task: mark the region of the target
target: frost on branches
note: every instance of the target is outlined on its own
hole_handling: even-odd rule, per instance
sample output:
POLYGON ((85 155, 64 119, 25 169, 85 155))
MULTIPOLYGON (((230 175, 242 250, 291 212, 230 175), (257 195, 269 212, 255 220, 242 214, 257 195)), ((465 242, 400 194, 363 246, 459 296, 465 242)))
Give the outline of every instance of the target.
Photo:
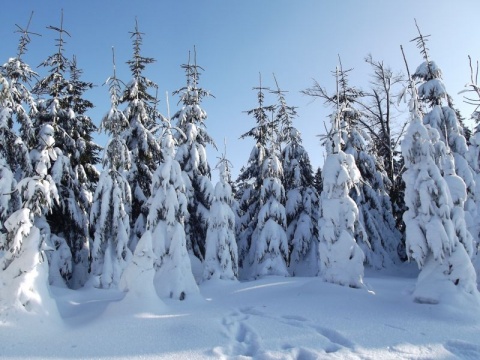
POLYGON ((436 145, 444 146, 438 140, 438 133, 430 127, 423 124, 415 90, 410 105, 411 121, 402 144, 402 151, 405 161, 406 171, 403 176, 406 185, 405 194, 405 202, 408 209, 403 216, 406 227, 406 248, 409 259, 414 259, 421 270, 413 295, 416 302, 433 304, 452 301, 461 297, 478 301, 478 293, 476 287, 476 276, 469 256, 458 235, 467 232, 460 207, 465 199, 465 184, 454 173, 452 160, 444 156, 442 162, 446 163, 445 179, 441 174, 435 158, 438 153, 436 145))
POLYGON ((197 293, 199 290, 192 273, 191 263, 187 249, 184 221, 187 213, 187 203, 184 180, 179 163, 174 159, 175 153, 175 144, 169 126, 165 131, 162 143, 163 158, 153 175, 152 194, 147 203, 149 209, 146 230, 139 243, 142 247, 147 249, 151 246, 154 256, 154 265, 155 272, 154 285, 158 295, 162 298, 170 298, 183 300, 187 295, 197 293))
POLYGON ((320 274, 325 281, 355 288, 363 288, 363 269, 364 254, 354 239, 355 226, 358 221, 358 209, 355 203, 348 195, 351 188, 359 182, 360 174, 352 155, 344 153, 340 147, 340 131, 337 117, 335 113, 332 117, 333 128, 326 142, 327 157, 322 171, 323 179, 323 189, 320 200, 319 241, 320 274))
POLYGON ((232 190, 229 183, 230 177, 229 161, 223 156, 217 167, 220 173, 220 178, 215 188, 214 201, 211 205, 206 238, 206 251, 203 276, 204 280, 215 278, 219 279, 232 280, 237 279, 238 273, 238 253, 235 235, 235 215, 232 209, 233 201, 232 190))

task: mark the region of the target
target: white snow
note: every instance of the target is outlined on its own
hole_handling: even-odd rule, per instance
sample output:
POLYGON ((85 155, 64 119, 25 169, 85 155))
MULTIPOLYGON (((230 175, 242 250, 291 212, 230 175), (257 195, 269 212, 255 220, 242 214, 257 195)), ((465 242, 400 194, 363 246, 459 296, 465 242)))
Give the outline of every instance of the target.
POLYGON ((319 278, 286 277, 269 277, 250 282, 239 282, 212 280, 200 285, 201 298, 188 298, 183 301, 144 299, 128 296, 117 290, 50 288, 62 317, 62 323, 51 322, 47 316, 34 322, 32 316, 10 313, 0 321, 0 350, 3 359, 223 359, 480 359, 480 310, 466 306, 455 308, 446 304, 433 305, 413 303, 411 292, 415 286, 417 271, 412 263, 388 272, 367 272, 364 280, 371 292, 361 291, 324 282, 319 278))

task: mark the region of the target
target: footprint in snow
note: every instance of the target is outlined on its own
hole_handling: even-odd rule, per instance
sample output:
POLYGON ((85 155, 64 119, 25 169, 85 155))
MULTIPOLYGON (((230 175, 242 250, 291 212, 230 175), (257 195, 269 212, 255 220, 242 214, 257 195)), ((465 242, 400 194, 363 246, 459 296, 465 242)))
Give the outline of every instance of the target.
POLYGON ((260 352, 260 342, 259 337, 253 329, 244 322, 249 318, 248 311, 240 309, 240 312, 235 311, 223 318, 222 323, 224 325, 229 342, 226 347, 217 347, 213 350, 214 354, 229 358, 230 357, 234 357, 234 358, 242 356, 250 357, 254 357, 260 352))
POLYGON ((447 341, 444 345, 445 349, 452 353, 453 355, 457 356, 461 359, 470 360, 476 360, 480 359, 480 346, 478 345, 458 340, 447 341))

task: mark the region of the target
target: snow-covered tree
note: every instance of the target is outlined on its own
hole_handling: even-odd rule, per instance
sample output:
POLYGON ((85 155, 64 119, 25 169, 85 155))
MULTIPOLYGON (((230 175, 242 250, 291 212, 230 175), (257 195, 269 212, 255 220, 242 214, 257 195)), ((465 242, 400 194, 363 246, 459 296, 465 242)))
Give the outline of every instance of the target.
MULTIPOLYGON (((3 87, 4 91, 9 91, 3 98, 3 109, 9 112, 2 115, 6 117, 7 124, 10 129, 12 127, 14 118, 19 126, 20 134, 22 139, 26 145, 30 144, 34 136, 33 126, 31 117, 36 114, 36 103, 29 89, 32 82, 37 78, 37 73, 33 71, 29 65, 24 62, 23 57, 27 50, 27 45, 31 42, 30 35, 39 35, 29 31, 29 27, 33 14, 33 12, 25 29, 17 25, 17 32, 21 33, 18 48, 17 55, 11 58, 4 64, 0 68, 0 74, 2 74, 4 79, 8 81, 8 87, 3 87)), ((25 163, 22 167, 28 170, 22 174, 27 176, 31 169, 25 163)), ((22 177, 17 174, 17 180, 22 177)), ((13 169, 15 173, 17 169, 13 169)))
MULTIPOLYGON (((396 223, 393 213, 392 202, 389 195, 392 185, 384 166, 382 158, 374 144, 380 140, 374 141, 369 134, 373 132, 371 122, 372 110, 376 117, 381 117, 383 105, 377 105, 381 108, 374 111, 364 105, 360 105, 364 111, 360 111, 357 105, 362 103, 360 99, 364 96, 364 93, 349 85, 348 76, 349 70, 343 70, 341 63, 338 72, 338 92, 334 95, 328 95, 326 91, 317 85, 312 89, 307 90, 309 94, 323 98, 329 104, 337 107, 337 101, 340 105, 342 110, 339 115, 342 141, 341 147, 344 152, 353 156, 362 179, 360 183, 351 190, 349 195, 356 203, 359 213, 358 223, 355 227, 355 237, 357 242, 366 256, 366 262, 373 267, 380 268, 399 261, 398 250, 402 235, 396 227, 396 223)), ((391 139, 387 141, 386 137, 391 137, 389 119, 377 119, 377 122, 386 122, 380 128, 387 133, 382 136, 382 141, 386 143, 379 148, 384 152, 393 147, 391 139)), ((392 149, 388 156, 393 158, 394 153, 392 149)), ((393 159, 391 162, 390 167, 394 166, 393 159)), ((389 108, 390 104, 384 106, 389 108)))
POLYGON ((355 225, 358 221, 358 209, 356 204, 349 196, 350 189, 360 181, 360 174, 352 155, 344 152, 340 149, 341 137, 337 114, 334 114, 331 133, 325 142, 327 154, 322 173, 323 177, 323 189, 320 200, 319 241, 320 274, 325 281, 356 288, 363 287, 363 263, 365 255, 354 239, 355 225))
POLYGON ((116 76, 114 63, 114 76, 107 80, 110 89, 111 105, 110 111, 105 115, 102 121, 102 127, 111 137, 106 147, 103 162, 103 168, 94 196, 90 216, 93 235, 93 245, 91 250, 92 264, 91 274, 93 278, 92 282, 94 286, 104 288, 118 287, 123 272, 131 259, 131 252, 128 246, 130 235, 131 190, 126 176, 130 166, 130 154, 121 134, 128 125, 126 117, 118 108, 120 89, 120 83, 116 76))
MULTIPOLYGON (((439 135, 439 140, 443 142, 453 156, 454 160, 456 174, 460 176, 464 181, 466 185, 468 197, 465 203, 466 219, 470 232, 476 236, 475 230, 479 225, 480 221, 475 204, 475 190, 476 186, 474 176, 474 172, 468 163, 467 159, 468 148, 466 139, 464 135, 464 129, 457 116, 457 113, 453 106, 451 98, 447 93, 445 85, 442 80, 442 74, 441 70, 436 63, 429 58, 428 48, 426 46, 427 37, 422 35, 417 25, 419 36, 412 40, 415 40, 424 60, 417 68, 415 72, 411 77, 415 80, 419 80, 418 95, 419 99, 424 106, 425 115, 423 119, 424 124, 436 129, 439 135)), ((443 173, 442 164, 437 162, 437 165, 443 173)), ((475 241, 480 240, 476 237, 475 241)))
POLYGON ((187 136, 177 138, 179 143, 176 158, 187 177, 185 181, 189 215, 186 223, 187 245, 189 250, 200 260, 204 260, 205 254, 205 242, 210 208, 213 198, 213 186, 211 182, 211 171, 207 160, 206 149, 207 144, 215 146, 214 142, 206 130, 205 121, 208 113, 200 106, 202 101, 205 97, 212 96, 209 92, 199 86, 199 76, 203 68, 197 64, 195 55, 194 65, 189 62, 181 67, 185 69, 187 81, 186 86, 174 91, 174 95, 179 93, 182 108, 174 114, 173 118, 177 123, 177 127, 187 136))
POLYGON ((236 279, 238 275, 238 253, 235 235, 235 216, 232 207, 234 201, 230 184, 230 164, 224 154, 217 165, 220 175, 219 181, 215 187, 214 198, 210 210, 206 240, 206 251, 203 276, 204 280, 215 278, 230 280, 236 279))
POLYGON ((323 190, 323 186, 322 171, 321 167, 318 167, 314 174, 313 185, 317 193, 317 194, 321 194, 322 190, 323 190))
POLYGON ((5 233, 4 222, 12 213, 20 208, 20 198, 18 192, 15 190, 17 182, 12 171, 12 167, 20 174, 24 172, 31 173, 31 166, 28 152, 21 139, 20 140, 9 125, 12 111, 11 106, 11 96, 9 82, 0 74, 0 251, 5 249, 9 246, 6 242, 5 233))
POLYGON ((285 208, 287 220, 287 235, 289 247, 289 272, 293 275, 308 275, 313 276, 318 273, 318 262, 317 258, 318 248, 318 214, 319 198, 314 186, 313 172, 308 154, 302 144, 301 134, 293 125, 293 120, 297 115, 295 108, 287 105, 284 93, 279 87, 275 77, 277 89, 271 92, 277 96, 277 103, 275 116, 280 128, 279 132, 280 140, 284 145, 281 155, 281 159, 283 171, 283 184, 286 195, 285 208))
POLYGON ((247 114, 253 116, 256 122, 255 126, 247 132, 241 136, 241 138, 252 137, 255 143, 249 156, 247 165, 241 169, 237 180, 238 186, 238 191, 236 195, 238 202, 238 209, 236 225, 237 242, 239 255, 239 271, 240 278, 248 277, 250 260, 249 255, 250 249, 254 241, 254 231, 257 225, 258 219, 258 215, 261 206, 260 197, 260 192, 263 182, 263 165, 265 160, 268 156, 268 136, 269 116, 274 110, 274 105, 264 105, 264 91, 269 90, 262 86, 260 77, 260 86, 252 88, 257 91, 258 107, 248 110, 247 114))
POLYGON ((4 240, 0 240, 0 251, 8 247, 6 243, 4 222, 11 214, 20 208, 20 195, 15 189, 17 182, 27 176, 32 175, 32 166, 30 162, 29 152, 25 143, 17 134, 14 129, 15 120, 26 142, 32 138, 32 126, 30 114, 35 113, 36 107, 33 97, 28 89, 29 84, 37 74, 22 60, 30 40, 29 23, 25 29, 17 26, 21 35, 16 57, 11 58, 0 67, 0 237, 4 240))
POLYGON ((70 66, 70 85, 67 92, 67 97, 69 108, 73 110, 74 116, 74 120, 69 123, 70 127, 68 132, 75 143, 75 150, 70 156, 72 166, 83 189, 87 196, 94 192, 97 183, 99 178, 99 172, 96 167, 100 160, 99 154, 101 150, 100 146, 93 141, 93 133, 98 130, 92 120, 86 113, 90 109, 94 107, 93 103, 83 97, 84 92, 92 88, 92 83, 81 80, 83 71, 78 68, 76 56, 73 56, 70 66))
MULTIPOLYGON (((478 85, 478 60, 475 70, 472 64, 472 60, 469 55, 469 61, 471 73, 470 82, 466 84, 465 88, 462 92, 470 92, 474 94, 473 97, 469 96, 465 96, 465 100, 468 104, 475 105, 474 110, 471 115, 471 119, 475 122, 475 125, 473 133, 470 137, 469 149, 467 158, 469 163, 475 174, 475 182, 476 186, 475 195, 475 202, 477 217, 480 212, 480 114, 479 110, 480 104, 480 88, 478 85)), ((477 282, 480 282, 480 244, 478 240, 480 236, 480 224, 477 222, 474 227, 470 229, 473 237, 477 240, 473 261, 477 274, 477 282)))
POLYGON ((469 256, 464 245, 460 242, 459 233, 467 234, 462 205, 466 198, 466 187, 462 179, 455 175, 452 160, 445 151, 438 151, 446 148, 437 130, 429 124, 424 124, 420 110, 417 92, 412 80, 410 80, 412 95, 410 103, 411 120, 401 147, 405 162, 406 170, 403 176, 406 185, 405 198, 407 210, 404 215, 404 221, 406 225, 406 247, 408 258, 415 260, 421 270, 413 294, 415 301, 423 303, 437 303, 460 296, 477 299, 476 275, 469 256), (438 163, 443 163, 444 175, 443 177, 438 163))
POLYGON ((270 156, 262 163, 262 173, 263 183, 260 189, 260 208, 258 214, 256 227, 253 234, 250 252, 250 278, 255 278, 267 275, 272 275, 289 276, 287 268, 288 260, 288 241, 286 231, 286 216, 285 209, 283 205, 285 201, 285 191, 281 181, 283 174, 282 166, 274 149, 271 149, 270 156))
POLYGON ((153 175, 151 195, 147 203, 149 210, 147 219, 146 230, 139 243, 145 248, 152 248, 154 256, 154 266, 155 270, 154 283, 157 292, 161 298, 172 298, 182 300, 189 294, 198 293, 198 287, 195 281, 187 248, 185 228, 185 221, 187 213, 187 202, 184 179, 179 163, 175 159, 175 141, 171 133, 170 124, 167 120, 167 124, 162 142, 163 157, 153 175))
POLYGON ((145 230, 146 218, 148 214, 148 209, 145 204, 151 194, 151 188, 153 173, 161 157, 160 145, 155 134, 157 116, 163 118, 155 110, 155 97, 149 93, 149 89, 156 89, 158 86, 144 75, 145 66, 156 61, 152 58, 145 57, 140 53, 143 40, 143 34, 140 30, 136 21, 135 29, 131 34, 133 49, 133 56, 127 63, 130 69, 132 78, 125 88, 118 102, 128 104, 124 112, 130 126, 124 130, 122 136, 130 152, 132 165, 127 176, 132 192, 132 212, 130 220, 132 230, 130 236, 130 248, 133 252, 138 240, 145 230))
POLYGON ((36 94, 42 97, 38 103, 38 111, 33 120, 36 131, 46 124, 52 126, 54 130, 55 145, 60 151, 53 161, 50 173, 57 186, 60 202, 54 205, 52 211, 47 217, 50 225, 51 233, 67 242, 72 254, 73 265, 71 274, 66 274, 65 279, 72 288, 82 287, 88 279, 89 261, 89 226, 88 215, 92 194, 90 190, 91 186, 88 182, 82 180, 86 177, 84 171, 73 164, 81 164, 81 157, 86 140, 81 138, 81 126, 77 126, 75 122, 80 121, 74 110, 75 103, 79 96, 71 93, 76 87, 68 78, 68 74, 71 70, 72 62, 65 57, 65 36, 69 36, 68 32, 63 28, 63 12, 60 27, 51 26, 47 27, 58 35, 56 42, 57 51, 39 65, 49 70, 48 75, 38 81, 33 90, 36 94))
MULTIPOLYGON (((53 202, 58 200, 57 190, 54 182, 47 170, 60 151, 54 148, 53 126, 44 125, 38 133, 39 145, 32 152, 32 159, 34 164, 35 172, 33 176, 26 177, 19 182, 17 188, 22 200, 22 207, 16 211, 6 220, 4 225, 7 231, 7 240, 8 248, 0 259, 0 313, 5 309, 14 309, 44 316, 59 317, 55 302, 50 296, 49 285, 49 266, 47 259, 46 250, 53 250, 48 233, 48 226, 45 216, 47 212, 51 211, 53 202)), ((69 272, 68 264, 52 263, 50 256, 50 267, 69 272)))
MULTIPOLYGON (((325 98, 336 105, 336 110, 331 117, 331 130, 325 137, 324 144, 327 156, 322 170, 323 188, 320 198, 319 231, 319 254, 320 270, 319 274, 326 281, 356 288, 363 287, 363 264, 365 256, 358 244, 355 237, 358 233, 355 228, 359 226, 359 211, 356 203, 349 195, 353 189, 357 187, 361 176, 352 154, 345 153, 342 148, 350 138, 352 126, 351 118, 356 115, 355 110, 351 108, 351 102, 349 98, 357 94, 353 91, 348 91, 345 74, 336 69, 337 91, 336 95, 325 98)), ((325 97, 327 92, 317 84, 314 88, 305 91, 309 95, 325 97)), ((368 238, 362 240, 368 243, 368 238)))

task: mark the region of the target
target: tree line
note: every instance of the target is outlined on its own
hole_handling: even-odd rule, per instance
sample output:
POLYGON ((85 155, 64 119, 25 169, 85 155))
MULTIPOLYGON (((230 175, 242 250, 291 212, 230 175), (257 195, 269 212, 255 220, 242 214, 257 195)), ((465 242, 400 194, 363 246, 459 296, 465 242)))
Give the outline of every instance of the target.
MULTIPOLYGON (((224 152, 216 165, 220 175, 218 183, 213 185, 205 146, 216 144, 205 128, 207 116, 201 101, 212 94, 199 85, 203 69, 197 62, 195 50, 181 67, 185 70, 185 85, 172 93, 180 98, 180 109, 170 117, 158 112, 158 85, 144 75, 145 68, 156 60, 142 54, 143 35, 137 22, 131 34, 133 55, 127 62, 132 78, 126 84, 117 77, 115 55, 112 51, 113 73, 107 80, 111 103, 98 128, 87 113, 94 105, 84 95, 94 84, 84 81, 75 57, 65 57, 65 37, 70 36, 61 24, 47 27, 56 34, 55 52, 40 64, 46 75, 42 77, 23 61, 34 32, 20 26, 17 54, 0 67, 0 304, 38 312, 42 305, 34 293, 47 294, 48 286, 113 288, 181 300, 198 290, 198 283, 212 279, 247 280, 269 275, 292 276, 320 276, 327 281, 362 289, 364 266, 382 269, 413 259, 422 268, 414 294, 418 302, 439 303, 443 293, 455 292, 478 297, 476 281, 480 227, 480 175, 478 127, 470 132, 441 80, 441 70, 429 56, 427 38, 419 30, 416 42, 424 61, 408 76, 394 73, 388 66, 368 55, 365 60, 372 68, 371 87, 365 91, 349 84, 350 69, 344 69, 341 60, 333 73, 335 88, 332 92, 316 81, 302 93, 322 100, 332 109, 331 122, 321 139, 326 155, 323 167, 314 171, 295 124, 297 113, 274 77, 270 88, 261 77, 255 89, 258 104, 245 112, 255 120, 255 126, 240 137, 253 139, 255 144, 237 179, 231 179, 231 165, 224 152), (104 149, 93 140, 96 131, 103 131, 110 137, 104 149), (410 118, 398 111, 398 100, 408 97, 410 118), (192 272, 192 262, 200 265, 201 273, 192 272)), ((480 99, 474 69, 468 88, 480 99)))

